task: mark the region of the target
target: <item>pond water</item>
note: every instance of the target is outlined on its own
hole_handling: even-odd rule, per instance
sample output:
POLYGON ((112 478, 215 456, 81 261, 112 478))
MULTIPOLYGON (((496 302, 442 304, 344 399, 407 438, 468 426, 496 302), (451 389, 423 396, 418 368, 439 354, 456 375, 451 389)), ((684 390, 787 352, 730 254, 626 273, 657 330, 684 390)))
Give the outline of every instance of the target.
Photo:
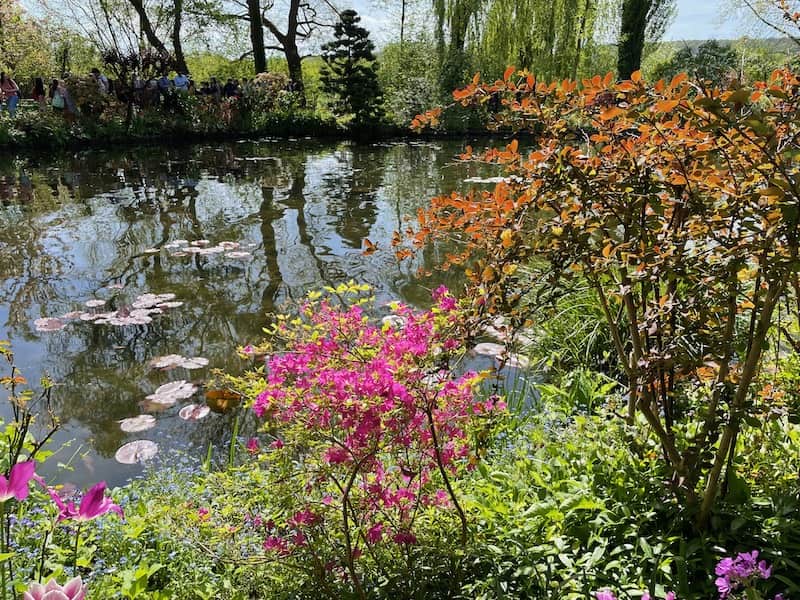
POLYGON ((418 266, 436 264, 434 250, 420 255, 415 263, 397 264, 389 247, 393 231, 403 228, 402 220, 435 195, 472 185, 464 179, 492 174, 454 160, 464 143, 393 143, 369 145, 292 140, 259 141, 171 148, 141 147, 117 151, 91 151, 48 158, 22 157, 0 159, 0 337, 11 340, 18 365, 31 383, 48 373, 58 384, 53 393, 53 408, 63 424, 52 447, 59 450, 48 466, 49 477, 81 487, 104 478, 111 485, 122 484, 142 469, 114 461, 115 450, 128 441, 147 438, 164 449, 179 448, 201 457, 209 446, 222 455, 230 437, 230 417, 213 414, 198 422, 182 421, 177 414, 182 402, 156 414, 156 428, 140 433, 123 433, 118 420, 141 414, 141 402, 160 385, 182 377, 200 384, 214 367, 237 373, 247 366, 235 351, 238 346, 261 339, 268 314, 304 296, 307 291, 353 279, 373 285, 380 302, 398 298, 413 305, 426 305, 432 285, 458 283, 456 274, 440 274, 422 281, 414 277, 418 266), (79 311, 127 313, 142 293, 174 294, 176 305, 143 324, 99 324, 74 318, 58 331, 38 331, 35 320, 79 311), (171 354, 208 358, 207 368, 160 371, 147 365, 153 358, 171 354), (176 240, 208 240, 207 249, 231 241, 223 253, 187 253, 162 247, 176 240), (367 257, 361 252, 364 237, 377 244, 380 250, 367 257), (91 299, 106 300, 104 307, 89 309, 84 304, 91 299), (58 462, 70 467, 54 469, 58 462))

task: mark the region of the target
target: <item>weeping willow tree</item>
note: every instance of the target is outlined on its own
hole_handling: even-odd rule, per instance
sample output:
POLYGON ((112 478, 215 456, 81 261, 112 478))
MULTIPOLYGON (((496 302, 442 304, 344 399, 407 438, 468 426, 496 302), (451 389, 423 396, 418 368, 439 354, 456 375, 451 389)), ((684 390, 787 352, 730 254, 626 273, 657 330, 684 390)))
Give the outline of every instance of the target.
POLYGON ((493 70, 502 69, 508 64, 531 70, 542 78, 563 77, 577 78, 582 56, 594 40, 597 15, 603 0, 494 0, 487 9, 481 40, 481 54, 489 61, 487 65, 493 70))
POLYGON ((440 63, 440 82, 442 90, 446 94, 461 85, 472 67, 466 50, 468 33, 471 25, 477 25, 477 19, 486 0, 433 0, 433 7, 437 22, 436 34, 440 63))

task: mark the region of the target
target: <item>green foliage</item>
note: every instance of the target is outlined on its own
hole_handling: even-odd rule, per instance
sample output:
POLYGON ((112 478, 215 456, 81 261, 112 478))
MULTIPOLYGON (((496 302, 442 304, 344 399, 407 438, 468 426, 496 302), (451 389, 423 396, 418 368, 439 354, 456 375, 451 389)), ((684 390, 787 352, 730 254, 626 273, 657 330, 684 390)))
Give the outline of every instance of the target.
POLYGON ((192 77, 198 85, 203 81, 208 81, 212 76, 223 81, 229 78, 238 79, 251 78, 255 76, 252 61, 248 60, 233 60, 221 55, 209 52, 189 53, 186 58, 187 66, 192 77))
POLYGON ((665 590, 677 590, 679 598, 705 600, 716 596, 712 573, 719 556, 756 548, 775 565, 776 578, 766 585, 770 597, 778 592, 796 593, 800 582, 796 560, 800 523, 790 515, 797 509, 796 453, 790 458, 786 453, 800 434, 798 428, 771 425, 740 440, 744 471, 759 477, 746 476, 752 495, 735 503, 732 497, 717 508, 708 533, 698 537, 683 506, 665 494, 661 481, 665 475, 658 459, 659 448, 653 444, 630 447, 630 431, 609 412, 623 401, 602 387, 594 388, 595 414, 583 414, 583 393, 574 394, 576 381, 604 381, 601 377, 582 371, 567 375, 562 384, 540 386, 541 408, 521 430, 515 425, 487 457, 465 489, 479 521, 474 546, 470 548, 472 582, 464 591, 469 598, 584 599, 594 590, 609 587, 620 591, 619 598, 638 598, 644 589, 663 598, 665 590), (776 485, 767 480, 777 475, 782 482, 776 485), (761 453, 768 446, 774 449, 766 456, 761 453))
POLYGON ((480 70, 499 76, 508 64, 531 70, 541 77, 577 77, 583 56, 594 37, 598 3, 593 0, 527 0, 521 1, 495 0, 489 5, 481 43, 480 56, 488 58, 486 68, 480 70))
POLYGON ((29 16, 25 12, 17 0, 4 0, 0 5, 0 71, 4 71, 15 79, 21 88, 32 82, 34 77, 41 76, 46 77, 54 70, 49 51, 49 40, 44 29, 29 16))
POLYGON ((656 68, 653 73, 654 79, 661 79, 672 80, 678 73, 685 72, 694 78, 701 81, 707 81, 716 86, 724 86, 738 78, 738 56, 731 46, 722 44, 713 39, 700 44, 696 50, 687 45, 682 48, 667 62, 656 68))
POLYGON ((402 127, 407 127, 415 116, 433 106, 438 98, 438 65, 436 51, 433 45, 423 40, 402 43, 402 45, 395 43, 385 46, 381 52, 378 73, 380 86, 384 93, 384 105, 387 111, 387 115, 393 122, 402 127))
POLYGON ((333 107, 337 116, 352 119, 357 125, 378 121, 382 115, 382 94, 378 81, 376 60, 373 53, 374 45, 369 39, 369 31, 358 25, 360 18, 354 10, 345 10, 340 15, 340 22, 335 25, 334 32, 335 40, 324 45, 322 55, 326 66, 322 74, 323 90, 335 99, 333 107))

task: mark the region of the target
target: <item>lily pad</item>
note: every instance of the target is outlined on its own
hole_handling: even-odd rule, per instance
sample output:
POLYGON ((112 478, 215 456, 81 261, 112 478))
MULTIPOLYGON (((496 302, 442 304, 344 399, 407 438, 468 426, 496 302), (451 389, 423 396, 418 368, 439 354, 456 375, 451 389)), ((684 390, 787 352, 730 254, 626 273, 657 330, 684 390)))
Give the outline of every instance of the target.
POLYGON ((193 404, 190 404, 183 407, 178 413, 180 418, 189 421, 195 421, 203 418, 209 415, 211 410, 209 406, 205 406, 193 404))
POLYGON ((157 357, 153 359, 149 362, 149 366, 153 368, 166 370, 178 367, 186 359, 182 355, 174 354, 157 357))
POLYGON ((184 380, 178 380, 160 386, 153 394, 147 396, 146 399, 152 402, 169 405, 173 404, 178 400, 187 399, 197 392, 196 386, 184 380))
POLYGON ((184 358, 180 365, 181 366, 189 370, 203 368, 209 364, 209 359, 202 357, 193 357, 191 358, 184 358))
POLYGON ((144 462, 153 458, 158 454, 158 444, 149 440, 137 440, 128 443, 119 448, 115 454, 115 459, 122 464, 134 464, 144 462))
POLYGON ((67 325, 61 319, 53 317, 44 317, 46 318, 35 319, 34 323, 36 331, 47 332, 57 331, 62 329, 67 325))
POLYGON ((156 425, 156 419, 151 415, 143 414, 136 417, 127 418, 119 421, 121 430, 130 433, 148 430, 156 425))

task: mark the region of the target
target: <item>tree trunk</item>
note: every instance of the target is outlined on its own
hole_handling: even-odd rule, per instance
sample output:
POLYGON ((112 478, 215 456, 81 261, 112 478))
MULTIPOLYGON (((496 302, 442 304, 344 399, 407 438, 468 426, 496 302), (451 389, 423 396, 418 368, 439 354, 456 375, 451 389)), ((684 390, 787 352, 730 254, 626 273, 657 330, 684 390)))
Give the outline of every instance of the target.
POLYGON ((629 79, 632 73, 640 69, 645 40, 648 14, 651 8, 652 0, 623 0, 620 36, 618 47, 618 79, 623 80, 629 79))
POLYGON ((149 44, 164 56, 169 56, 170 54, 164 43, 158 37, 150 21, 143 4, 143 0, 128 0, 139 16, 142 30, 149 44))
POLYGON ((182 46, 181 38, 182 16, 184 0, 174 0, 174 17, 172 33, 172 41, 175 64, 175 68, 178 72, 182 72, 188 75, 188 70, 182 46))
POLYGON ((264 27, 261 10, 261 0, 247 0, 249 25, 250 29, 250 36, 253 53, 255 72, 258 73, 266 72, 267 69, 263 27, 264 27))
POLYGON ((305 95, 302 70, 302 60, 297 46, 293 39, 286 41, 284 46, 285 54, 288 66, 289 75, 293 85, 293 91, 299 94, 301 105, 305 105, 306 100, 305 95))

